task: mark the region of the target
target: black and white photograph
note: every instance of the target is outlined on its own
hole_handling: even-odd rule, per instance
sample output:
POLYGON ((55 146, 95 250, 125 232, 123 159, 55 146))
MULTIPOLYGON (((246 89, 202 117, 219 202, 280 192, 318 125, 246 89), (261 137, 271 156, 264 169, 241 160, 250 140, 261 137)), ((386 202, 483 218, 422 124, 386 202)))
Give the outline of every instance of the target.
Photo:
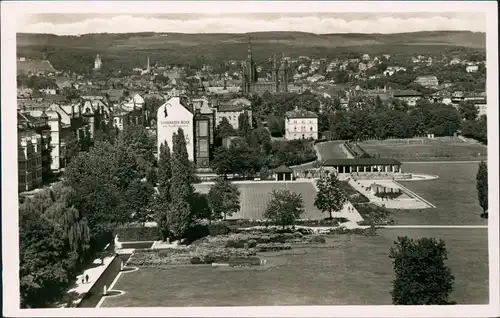
POLYGON ((499 317, 498 114, 498 43, 497 2, 281 1, 252 2, 142 1, 72 1, 50 2, 2 2, 2 236, 3 299, 5 316, 53 316, 300 317, 499 317))

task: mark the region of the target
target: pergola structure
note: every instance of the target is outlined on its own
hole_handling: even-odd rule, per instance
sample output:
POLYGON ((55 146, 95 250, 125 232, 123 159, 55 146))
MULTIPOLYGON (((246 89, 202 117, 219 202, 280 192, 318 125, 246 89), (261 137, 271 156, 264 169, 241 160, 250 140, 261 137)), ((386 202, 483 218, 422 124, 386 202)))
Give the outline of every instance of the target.
POLYGON ((283 165, 273 170, 276 182, 277 181, 292 181, 294 172, 292 169, 286 166, 283 165))
POLYGON ((334 168, 339 174, 346 173, 372 173, 376 172, 391 173, 402 173, 402 166, 401 162, 391 158, 361 158, 359 159, 330 159, 323 161, 322 165, 323 167, 334 168))

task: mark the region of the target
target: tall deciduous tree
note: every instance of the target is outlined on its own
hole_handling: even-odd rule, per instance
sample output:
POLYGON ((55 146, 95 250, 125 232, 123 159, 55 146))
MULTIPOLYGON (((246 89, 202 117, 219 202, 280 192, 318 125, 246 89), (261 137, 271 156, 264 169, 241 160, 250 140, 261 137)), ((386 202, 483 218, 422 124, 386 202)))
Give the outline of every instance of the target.
POLYGON ((170 190, 171 204, 169 219, 169 228, 175 238, 183 235, 190 225, 192 213, 192 201, 194 189, 191 183, 193 179, 191 165, 189 161, 183 129, 179 128, 177 132, 173 136, 173 148, 171 162, 172 174, 170 190))
POLYGON ((237 134, 237 133, 233 126, 229 123, 229 120, 225 117, 223 117, 221 121, 217 126, 215 130, 214 137, 214 143, 217 147, 222 145, 222 143, 223 139, 229 137, 238 135, 237 134))
POLYGON ((476 188, 477 188, 479 204, 483 210, 483 215, 487 216, 488 206, 488 177, 487 164, 483 161, 479 163, 479 165, 478 170, 476 178, 477 182, 476 183, 476 188))
POLYGON ((250 135, 252 129, 248 114, 245 110, 245 112, 241 113, 238 118, 238 131, 240 136, 246 137, 250 135))
POLYGON ((128 209, 132 212, 132 219, 144 225, 145 222, 150 221, 154 190, 154 188, 152 184, 148 182, 137 179, 131 183, 126 192, 126 204, 128 205, 128 209))
POLYGON ((314 204, 318 209, 324 213, 328 212, 332 220, 333 218, 333 212, 337 212, 341 210, 344 206, 347 201, 347 199, 340 188, 340 183, 337 176, 333 173, 322 176, 316 181, 316 185, 318 190, 315 199, 314 204))
POLYGON ((453 289, 454 277, 445 263, 448 254, 445 245, 444 241, 431 238, 423 238, 416 240, 411 239, 407 237, 398 237, 394 247, 391 247, 389 256, 393 262, 396 278, 393 282, 392 299, 394 305, 441 305, 450 304, 449 297, 453 289))
POLYGON ((271 194, 271 198, 267 205, 264 215, 264 217, 271 220, 276 224, 285 228, 286 226, 293 225, 298 218, 304 213, 304 203, 301 194, 293 192, 287 189, 282 189, 278 190, 274 190, 271 194))
POLYGON ((227 216, 231 216, 240 210, 240 192, 237 186, 233 184, 228 180, 222 177, 218 177, 215 182, 210 188, 208 195, 208 199, 212 213, 209 219, 209 221, 222 219, 226 220, 227 216))

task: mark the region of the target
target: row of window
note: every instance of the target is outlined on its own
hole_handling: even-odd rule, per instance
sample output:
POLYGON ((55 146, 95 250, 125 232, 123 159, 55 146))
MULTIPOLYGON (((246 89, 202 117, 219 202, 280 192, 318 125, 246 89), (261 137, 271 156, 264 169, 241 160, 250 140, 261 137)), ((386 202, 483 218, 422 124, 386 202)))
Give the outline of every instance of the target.
MULTIPOLYGON (((291 123, 294 124, 298 124, 299 122, 299 120, 291 120, 291 123)), ((308 125, 309 124, 313 124, 315 122, 312 120, 307 120, 308 125)), ((299 123, 305 124, 306 122, 306 120, 303 120, 299 123)))
MULTIPOLYGON (((299 127, 301 128, 300 131, 305 132, 303 131, 307 131, 306 127, 303 126, 299 127)), ((310 129, 311 133, 313 131, 313 127, 311 125, 310 129)), ((293 130, 296 131, 297 131, 297 127, 295 126, 293 130)))
POLYGON ((32 181, 36 181, 42 178, 42 174, 41 170, 38 170, 31 173, 25 174, 20 174, 18 177, 18 182, 21 183, 28 184, 32 182, 32 181))

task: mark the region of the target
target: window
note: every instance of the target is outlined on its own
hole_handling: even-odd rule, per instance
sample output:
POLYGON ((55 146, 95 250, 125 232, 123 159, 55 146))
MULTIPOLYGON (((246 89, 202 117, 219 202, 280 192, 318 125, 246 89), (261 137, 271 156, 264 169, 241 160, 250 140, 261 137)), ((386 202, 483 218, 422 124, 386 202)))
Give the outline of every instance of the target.
POLYGON ((297 129, 296 125, 295 127, 294 125, 294 131, 298 130, 297 129))
POLYGON ((313 131, 313 127, 311 125, 310 130, 311 131, 313 131))

